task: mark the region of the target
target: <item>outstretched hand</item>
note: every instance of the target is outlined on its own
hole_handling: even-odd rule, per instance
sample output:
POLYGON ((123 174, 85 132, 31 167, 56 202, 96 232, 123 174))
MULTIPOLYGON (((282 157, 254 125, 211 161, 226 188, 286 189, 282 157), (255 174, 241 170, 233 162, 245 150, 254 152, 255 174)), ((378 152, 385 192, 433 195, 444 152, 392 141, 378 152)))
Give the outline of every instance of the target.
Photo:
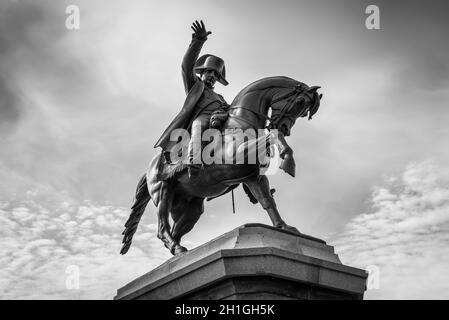
POLYGON ((206 30, 205 26, 202 20, 200 20, 200 24, 196 19, 195 21, 191 27, 194 32, 193 36, 197 39, 203 40, 207 38, 208 35, 212 33, 212 32, 206 30))

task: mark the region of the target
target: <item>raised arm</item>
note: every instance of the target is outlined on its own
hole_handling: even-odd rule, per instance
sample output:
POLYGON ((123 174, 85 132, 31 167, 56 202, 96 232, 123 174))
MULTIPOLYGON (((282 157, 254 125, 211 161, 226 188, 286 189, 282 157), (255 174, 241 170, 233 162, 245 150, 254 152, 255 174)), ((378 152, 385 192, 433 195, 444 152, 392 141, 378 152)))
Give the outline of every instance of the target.
POLYGON ((182 73, 184 85, 186 93, 188 93, 197 80, 195 73, 194 68, 195 63, 199 56, 201 50, 204 43, 207 39, 207 36, 212 33, 206 30, 203 21, 195 21, 191 27, 194 32, 192 35, 192 41, 189 46, 183 58, 182 65, 182 73))

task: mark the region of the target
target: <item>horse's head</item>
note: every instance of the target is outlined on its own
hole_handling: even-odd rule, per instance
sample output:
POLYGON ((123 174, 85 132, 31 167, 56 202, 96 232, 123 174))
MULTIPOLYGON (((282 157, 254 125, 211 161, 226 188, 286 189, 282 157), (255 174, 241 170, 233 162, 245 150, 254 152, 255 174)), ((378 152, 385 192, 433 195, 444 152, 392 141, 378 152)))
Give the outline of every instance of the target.
POLYGON ((318 110, 320 103, 320 99, 324 96, 316 91, 321 87, 315 86, 309 87, 301 82, 294 87, 279 89, 277 93, 273 96, 271 103, 271 114, 270 129, 277 129, 285 136, 289 136, 291 129, 295 123, 297 118, 308 116, 309 121, 312 117, 318 110))
POLYGON ((293 158, 293 151, 288 145, 284 137, 290 135, 291 129, 295 123, 297 118, 306 117, 310 120, 314 114, 318 111, 322 95, 317 92, 320 87, 316 86, 310 87, 303 83, 288 77, 278 76, 264 78, 253 83, 241 90, 232 103, 230 118, 232 120, 236 119, 237 123, 228 122, 228 126, 231 123, 230 127, 236 126, 246 128, 265 128, 268 119, 268 129, 273 129, 272 134, 277 136, 280 157, 284 160, 279 167, 291 175, 295 176, 295 166, 293 158), (271 107, 271 116, 268 116, 268 112, 271 107))
POLYGON ((280 156, 283 160, 280 166, 280 168, 292 176, 295 177, 295 162, 293 156, 293 151, 286 142, 284 136, 289 136, 291 129, 295 123, 297 118, 306 117, 310 120, 318 110, 320 103, 320 99, 324 96, 316 91, 321 87, 316 86, 310 87, 302 83, 298 83, 295 87, 289 87, 279 88, 272 98, 271 105, 271 113, 269 129, 277 129, 279 133, 278 137, 280 156))

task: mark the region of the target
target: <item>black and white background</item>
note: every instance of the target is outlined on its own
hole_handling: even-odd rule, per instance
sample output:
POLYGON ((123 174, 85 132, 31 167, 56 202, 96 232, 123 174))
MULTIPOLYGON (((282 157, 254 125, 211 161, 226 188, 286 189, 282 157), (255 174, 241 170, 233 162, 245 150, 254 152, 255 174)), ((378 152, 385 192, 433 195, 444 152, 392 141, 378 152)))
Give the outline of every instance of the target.
MULTIPOLYGON (((355 1, 272 1, 203 1, 1 0, 0 5, 0 299, 111 299, 121 286, 165 261, 171 256, 155 235, 157 221, 153 207, 149 205, 128 255, 120 256, 121 233, 138 179, 157 150, 151 147, 181 106, 184 98, 180 64, 191 37, 190 23, 201 18, 212 33, 202 52, 220 55, 226 61, 228 87, 217 85, 216 90, 230 102, 239 90, 251 82, 266 76, 285 75, 311 85, 320 85, 324 94, 320 109, 312 121, 298 120, 288 141, 294 150, 299 168, 295 179, 280 172, 270 177, 280 211, 286 221, 305 233, 324 239, 334 246, 343 263, 374 271, 365 299, 449 299, 449 109, 449 1, 355 1), (379 9, 379 29, 368 29, 366 7, 376 5, 379 9), (73 5, 79 8, 79 28, 68 28, 66 8, 73 5)), ((186 246, 192 248, 249 221, 269 224, 269 218, 260 206, 253 206, 239 188, 236 197, 237 213, 233 214, 229 195, 206 203, 206 211, 193 231, 186 236, 186 246)))

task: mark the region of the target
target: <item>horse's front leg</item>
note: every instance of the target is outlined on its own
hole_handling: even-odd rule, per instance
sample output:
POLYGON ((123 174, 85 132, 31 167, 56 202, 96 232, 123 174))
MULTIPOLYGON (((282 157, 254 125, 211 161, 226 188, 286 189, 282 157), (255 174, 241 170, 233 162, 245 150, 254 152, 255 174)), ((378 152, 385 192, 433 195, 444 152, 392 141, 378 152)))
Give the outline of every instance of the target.
POLYGON ((171 233, 169 219, 169 208, 173 199, 173 192, 170 192, 168 183, 162 182, 160 193, 160 200, 157 207, 158 225, 158 238, 162 240, 164 244, 170 251, 174 255, 187 250, 187 249, 181 246, 178 241, 174 239, 171 233))
POLYGON ((295 163, 293 156, 293 152, 292 148, 288 145, 282 132, 278 132, 277 137, 277 143, 279 150, 279 155, 282 160, 281 165, 278 167, 281 169, 292 176, 293 177, 295 177, 296 166, 295 163))
POLYGON ((298 229, 285 223, 278 212, 276 204, 274 199, 270 191, 269 181, 265 175, 261 175, 254 179, 244 182, 254 196, 262 206, 267 212, 272 222, 273 226, 282 229, 287 230, 299 234, 301 234, 298 229))

